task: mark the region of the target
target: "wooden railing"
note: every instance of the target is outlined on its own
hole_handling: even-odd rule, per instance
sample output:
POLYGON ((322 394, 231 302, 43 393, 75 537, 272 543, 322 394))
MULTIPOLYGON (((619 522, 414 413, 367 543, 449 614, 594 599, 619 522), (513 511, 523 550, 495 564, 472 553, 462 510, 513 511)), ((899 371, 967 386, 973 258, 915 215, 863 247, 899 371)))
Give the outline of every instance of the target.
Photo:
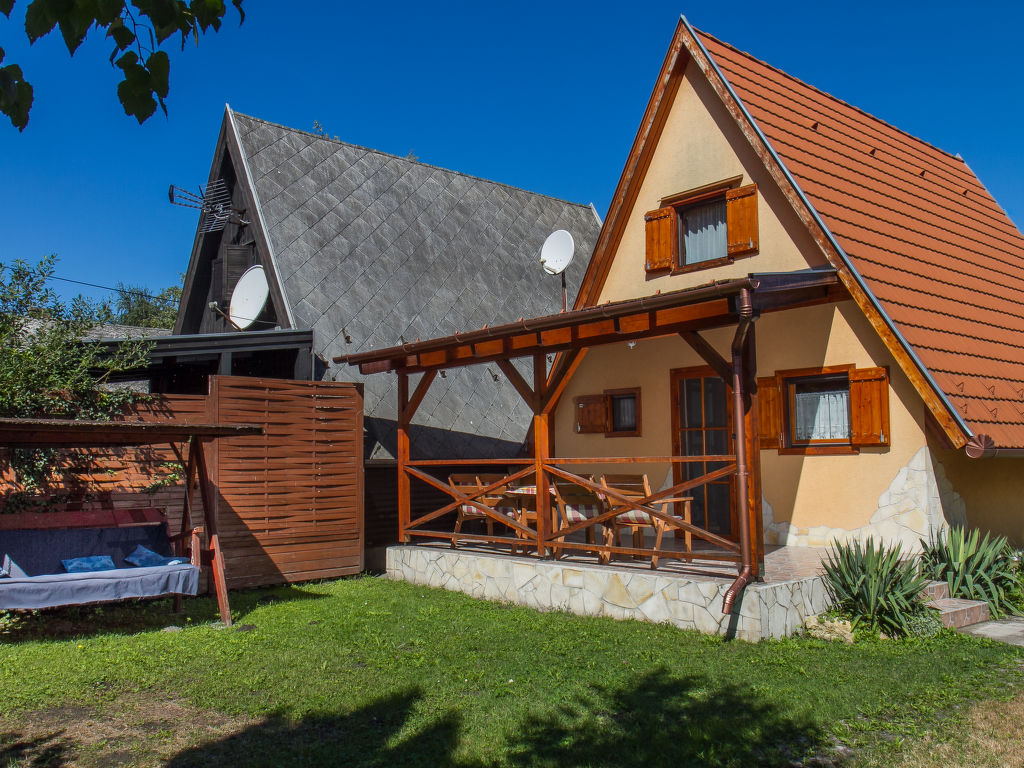
POLYGON ((738 543, 667 512, 667 506, 681 503, 680 496, 712 482, 736 476, 737 466, 735 455, 616 457, 588 457, 533 459, 411 460, 401 470, 408 480, 418 480, 451 496, 453 501, 426 514, 399 520, 400 541, 408 542, 413 538, 450 540, 453 546, 466 542, 506 545, 513 550, 534 550, 539 556, 558 555, 567 550, 595 554, 600 562, 607 562, 612 556, 631 557, 650 557, 654 565, 658 559, 739 561, 741 549, 738 543), (574 473, 566 467, 688 463, 708 463, 725 465, 705 474, 644 495, 627 491, 574 473), (619 542, 603 536, 604 544, 595 535, 592 541, 571 541, 567 538, 600 525, 604 529, 614 525, 617 517, 634 510, 640 512, 653 525, 661 525, 665 531, 680 532, 686 535, 687 546, 683 549, 619 546, 619 542), (556 505, 549 490, 553 482, 574 485, 600 500, 601 512, 573 525, 556 513, 556 505), (527 524, 525 514, 512 519, 494 506, 483 502, 487 498, 509 498, 511 489, 524 484, 536 485, 536 528, 527 524), (508 473, 470 490, 430 474, 429 468, 442 466, 447 468, 472 467, 479 475, 479 468, 493 466, 508 473), (473 509, 476 518, 502 526, 503 535, 445 529, 438 525, 444 519, 459 512, 462 507, 473 509), (692 536, 705 541, 716 549, 695 550, 688 544, 692 536))

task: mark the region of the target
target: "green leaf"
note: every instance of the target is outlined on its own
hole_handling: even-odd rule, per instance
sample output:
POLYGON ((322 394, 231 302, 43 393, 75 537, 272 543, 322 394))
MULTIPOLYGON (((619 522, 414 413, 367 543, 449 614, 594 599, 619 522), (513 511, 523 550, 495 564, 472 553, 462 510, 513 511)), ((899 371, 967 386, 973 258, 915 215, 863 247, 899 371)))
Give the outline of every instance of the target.
POLYGON ((118 50, 124 50, 136 41, 136 35, 124 25, 119 17, 116 21, 112 22, 107 32, 107 36, 113 38, 118 50))
POLYGON ((3 13, 8 19, 9 17, 14 4, 14 0, 0 0, 0 13, 3 13))
POLYGON ((150 80, 150 85, 153 91, 161 101, 167 97, 169 89, 169 73, 170 63, 168 55, 162 51, 156 51, 148 57, 146 64, 146 68, 149 72, 150 80))
MULTIPOLYGON (((27 125, 29 118, 29 114, 34 98, 34 89, 24 78, 19 65, 12 64, 0 68, 0 112, 8 116, 13 126, 23 131, 27 125)), ((4 57, 3 50, 0 48, 0 63, 4 57)))
POLYGON ((34 0, 27 6, 25 18, 25 30, 30 43, 33 43, 53 30, 57 24, 59 9, 55 0, 34 0))

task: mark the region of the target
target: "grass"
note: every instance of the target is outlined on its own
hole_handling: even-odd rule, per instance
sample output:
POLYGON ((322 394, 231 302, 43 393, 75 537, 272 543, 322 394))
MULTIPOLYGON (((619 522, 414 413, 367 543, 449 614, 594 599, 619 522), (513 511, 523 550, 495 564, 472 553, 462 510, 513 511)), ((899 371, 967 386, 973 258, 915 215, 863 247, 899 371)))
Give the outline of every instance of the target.
POLYGON ((402 583, 362 578, 318 584, 234 593, 231 600, 239 621, 233 629, 214 627, 214 604, 206 598, 186 601, 187 617, 171 614, 166 603, 57 611, 28 617, 7 627, 0 653, 0 766, 118 765, 393 766, 709 765, 716 766, 785 765, 814 754, 838 760, 833 748, 838 741, 854 749, 858 761, 879 765, 968 722, 974 701, 1012 697, 1024 690, 1023 658, 1017 649, 947 632, 928 640, 867 642, 849 646, 805 639, 753 644, 726 641, 664 626, 531 611, 402 583), (159 631, 169 623, 179 623, 181 631, 159 631))

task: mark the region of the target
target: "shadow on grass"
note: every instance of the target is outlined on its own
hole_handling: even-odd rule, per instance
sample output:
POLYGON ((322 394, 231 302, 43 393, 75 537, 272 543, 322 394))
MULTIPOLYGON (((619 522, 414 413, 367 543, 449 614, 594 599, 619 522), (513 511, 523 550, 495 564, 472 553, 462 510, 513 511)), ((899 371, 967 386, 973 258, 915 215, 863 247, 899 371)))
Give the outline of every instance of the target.
POLYGON ((442 714, 416 732, 399 738, 421 693, 414 689, 378 701, 347 715, 317 714, 293 720, 280 715, 273 715, 226 738, 182 751, 164 764, 168 768, 206 768, 213 765, 284 767, 289 766, 350 766, 354 768, 403 765, 428 766, 453 765, 452 753, 457 744, 460 719, 455 713, 442 714))
POLYGON ((511 764, 518 766, 611 766, 615 765, 743 767, 748 766, 789 766, 813 755, 822 758, 822 762, 810 764, 842 765, 831 751, 820 728, 812 722, 789 717, 775 704, 746 689, 701 677, 671 677, 665 670, 649 673, 628 687, 619 689, 595 688, 586 701, 564 703, 552 713, 532 716, 520 726, 515 743, 510 746, 511 764))
POLYGON ((510 722, 508 713, 494 710, 484 733, 462 732, 459 712, 443 710, 408 734, 402 734, 422 693, 414 690, 383 699, 348 715, 318 714, 294 720, 274 715, 229 737, 181 752, 165 764, 171 768, 217 765, 252 766, 456 766, 468 768, 486 765, 539 766, 706 766, 718 768, 804 764, 838 766, 844 763, 831 753, 820 727, 788 716, 774 704, 749 691, 701 677, 675 678, 656 671, 621 689, 595 689, 585 700, 538 708, 521 723, 510 722), (466 755, 456 756, 455 749, 462 742, 466 755), (819 757, 819 762, 799 762, 811 756, 819 757), (486 755, 474 753, 481 741, 486 755), (500 733, 511 734, 501 743, 500 733))
POLYGON ((0 736, 0 766, 15 768, 59 768, 70 764, 70 743, 58 732, 41 736, 29 737, 19 733, 3 732, 0 736))
MULTIPOLYGON (((215 597, 184 597, 182 613, 173 611, 173 598, 141 599, 107 603, 44 609, 36 611, 0 611, 0 642, 13 643, 37 640, 58 640, 107 634, 130 634, 176 626, 194 625, 221 621, 215 597)), ((324 595, 289 586, 278 586, 271 588, 260 588, 228 593, 233 616, 243 616, 253 610, 267 604, 321 599, 324 595)))

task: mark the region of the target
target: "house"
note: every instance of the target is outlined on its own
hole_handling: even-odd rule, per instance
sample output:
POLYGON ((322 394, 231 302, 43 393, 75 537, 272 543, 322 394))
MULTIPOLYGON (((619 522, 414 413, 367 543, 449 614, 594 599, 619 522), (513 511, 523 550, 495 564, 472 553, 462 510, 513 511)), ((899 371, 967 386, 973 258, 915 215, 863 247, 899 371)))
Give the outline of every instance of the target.
MULTIPOLYGON (((1024 463, 1024 348, 1019 344, 1021 291, 1024 287, 1024 237, 963 161, 690 26, 679 21, 572 312, 342 358, 363 371, 393 371, 407 380, 402 396, 414 408, 439 371, 492 359, 534 358, 533 380, 518 378, 520 393, 535 406, 533 465, 453 497, 465 506, 504 492, 524 476, 536 482, 536 526, 507 526, 531 551, 694 560, 711 556, 737 563, 740 575, 722 593, 724 610, 708 620, 718 628, 744 586, 763 572, 766 550, 804 548, 873 535, 913 547, 950 523, 967 523, 1024 542, 1024 463), (646 473, 651 487, 631 499, 609 482, 606 498, 661 525, 657 543, 636 538, 633 547, 580 541, 584 528, 613 522, 614 509, 580 522, 551 515, 545 486, 569 482, 586 491, 599 490, 595 478, 624 470, 646 473)), ((416 518, 403 506, 400 533, 406 541, 467 537, 438 530, 439 516, 416 518)), ((397 575, 419 580, 421 565, 440 564, 447 555, 423 558, 399 546, 391 564, 397 575)), ((645 612, 638 596, 618 602, 594 592, 579 604, 645 612)), ((425 469, 413 455, 399 458, 400 471, 420 480, 425 469)), ((652 581, 644 585, 644 599, 664 588, 652 581)))
MULTIPOLYGON (((366 377, 346 367, 327 369, 326 361, 337 356, 561 310, 561 281, 544 273, 538 260, 543 242, 554 230, 567 229, 575 240, 577 257, 566 272, 569 301, 573 302, 601 224, 593 206, 575 204, 243 115, 226 107, 207 186, 221 186, 234 212, 225 227, 210 231, 200 219, 185 279, 175 336, 201 335, 206 346, 215 345, 220 333, 226 350, 261 334, 269 345, 276 334, 312 331, 313 369, 306 376, 364 383, 367 437, 366 458, 373 463, 393 459, 395 448, 395 379, 366 377), (230 324, 224 314, 239 276, 254 264, 264 268, 271 297, 259 317, 242 332, 230 324)), ((439 384, 419 413, 412 440, 422 452, 439 457, 518 455, 529 426, 529 415, 511 386, 483 369, 455 373, 439 384)), ((295 352, 278 362, 267 356, 248 366, 254 375, 289 374, 295 352)), ((222 373, 241 373, 237 360, 219 358, 222 373)))

